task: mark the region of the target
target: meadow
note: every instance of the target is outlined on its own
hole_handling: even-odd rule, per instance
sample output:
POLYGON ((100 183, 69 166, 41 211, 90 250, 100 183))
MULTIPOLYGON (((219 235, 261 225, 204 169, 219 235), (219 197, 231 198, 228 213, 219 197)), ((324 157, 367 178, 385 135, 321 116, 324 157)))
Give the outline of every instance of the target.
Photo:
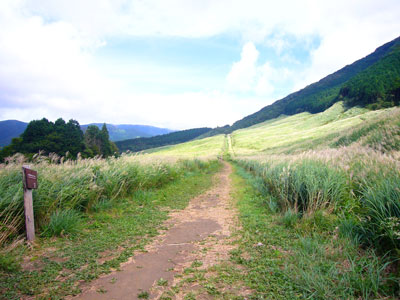
POLYGON ((194 140, 184 143, 176 145, 157 148, 151 149, 144 152, 147 153, 152 154, 152 157, 177 157, 186 159, 207 158, 214 158, 220 155, 224 150, 226 146, 225 144, 226 142, 224 135, 219 135, 215 136, 202 139, 194 140))
POLYGON ((21 173, 22 156, 16 156, 0 167, 1 232, 2 254, 0 262, 1 290, 10 299, 18 299, 22 295, 32 295, 39 299, 48 295, 55 299, 80 292, 80 282, 88 282, 101 275, 115 269, 135 251, 142 249, 151 237, 156 235, 169 209, 183 208, 191 198, 211 186, 211 177, 218 169, 217 158, 223 157, 234 165, 232 198, 238 209, 241 226, 236 233, 238 248, 231 253, 231 263, 212 266, 212 276, 204 277, 201 270, 191 269, 189 280, 195 280, 216 299, 231 299, 226 287, 230 285, 244 285, 252 290, 251 299, 399 299, 400 211, 400 108, 394 108, 372 111, 360 108, 346 109, 340 102, 323 112, 316 114, 302 113, 292 116, 284 116, 225 135, 221 135, 176 145, 152 149, 140 154, 126 154, 119 158, 66 161, 56 155, 49 158, 38 156, 31 166, 39 172, 39 189, 34 193, 38 240, 31 249, 21 242, 23 231, 21 173))

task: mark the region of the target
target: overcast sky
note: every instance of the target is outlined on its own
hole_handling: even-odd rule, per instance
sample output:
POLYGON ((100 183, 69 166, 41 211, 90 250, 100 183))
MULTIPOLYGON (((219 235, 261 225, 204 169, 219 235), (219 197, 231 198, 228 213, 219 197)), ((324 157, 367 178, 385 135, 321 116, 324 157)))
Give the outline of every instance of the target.
POLYGON ((373 52, 376 48, 400 35, 400 0, 337 0, 333 1, 295 0, 107 0, 0 0, 0 120, 13 119, 28 121, 45 117, 51 120, 61 117, 67 120, 73 118, 81 123, 100 122, 119 124, 144 124, 177 129, 207 126, 221 126, 235 121, 373 52))

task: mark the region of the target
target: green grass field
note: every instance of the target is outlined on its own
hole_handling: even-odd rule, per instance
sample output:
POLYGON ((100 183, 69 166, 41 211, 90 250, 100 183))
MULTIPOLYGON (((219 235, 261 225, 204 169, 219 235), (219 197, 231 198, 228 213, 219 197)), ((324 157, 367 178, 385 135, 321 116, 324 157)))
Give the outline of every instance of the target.
POLYGON ((148 153, 155 157, 159 156, 162 157, 171 157, 188 158, 186 159, 195 158, 201 158, 205 159, 210 158, 215 158, 222 153, 223 149, 225 145, 225 140, 224 135, 219 135, 207 138, 188 142, 176 145, 152 149, 148 153))

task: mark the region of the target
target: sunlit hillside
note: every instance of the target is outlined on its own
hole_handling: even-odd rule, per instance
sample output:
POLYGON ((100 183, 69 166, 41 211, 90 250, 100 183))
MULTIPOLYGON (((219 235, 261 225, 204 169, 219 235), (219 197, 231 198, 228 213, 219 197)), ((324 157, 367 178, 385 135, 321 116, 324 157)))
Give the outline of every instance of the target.
POLYGON ((372 111, 356 107, 346 110, 340 102, 323 112, 318 114, 302 113, 292 116, 286 117, 282 117, 264 122, 245 129, 238 130, 232 133, 232 138, 233 148, 236 155, 246 155, 260 153, 272 154, 297 152, 305 150, 329 147, 334 140, 347 133, 358 126, 365 126, 379 117, 397 109, 391 109, 372 111))
POLYGON ((225 143, 225 139, 224 135, 219 135, 203 139, 195 140, 180 144, 171 146, 167 146, 159 148, 152 149, 146 152, 151 154, 151 156, 169 156, 185 158, 214 158, 222 153, 225 143))
POLYGON ((152 149, 147 152, 155 156, 177 156, 187 158, 214 156, 221 154, 225 151, 230 151, 232 155, 239 157, 259 155, 284 154, 300 153, 309 150, 321 150, 347 146, 354 142, 359 142, 363 145, 375 149, 382 147, 386 144, 391 150, 397 147, 398 139, 396 132, 388 132, 395 129, 400 117, 400 108, 392 108, 373 111, 357 107, 345 109, 341 101, 323 112, 318 114, 302 113, 292 116, 283 116, 243 129, 235 131, 230 135, 220 135, 212 137, 188 142, 176 145, 152 149), (386 142, 382 144, 376 135, 380 135, 386 142))

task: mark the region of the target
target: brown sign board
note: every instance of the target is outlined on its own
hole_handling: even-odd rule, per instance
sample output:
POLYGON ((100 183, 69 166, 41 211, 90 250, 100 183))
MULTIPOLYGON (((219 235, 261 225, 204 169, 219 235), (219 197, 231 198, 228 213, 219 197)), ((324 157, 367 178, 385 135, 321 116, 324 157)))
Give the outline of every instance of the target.
POLYGON ((25 182, 25 188, 30 189, 36 189, 38 188, 37 175, 37 171, 32 170, 27 168, 23 168, 24 172, 25 182))

